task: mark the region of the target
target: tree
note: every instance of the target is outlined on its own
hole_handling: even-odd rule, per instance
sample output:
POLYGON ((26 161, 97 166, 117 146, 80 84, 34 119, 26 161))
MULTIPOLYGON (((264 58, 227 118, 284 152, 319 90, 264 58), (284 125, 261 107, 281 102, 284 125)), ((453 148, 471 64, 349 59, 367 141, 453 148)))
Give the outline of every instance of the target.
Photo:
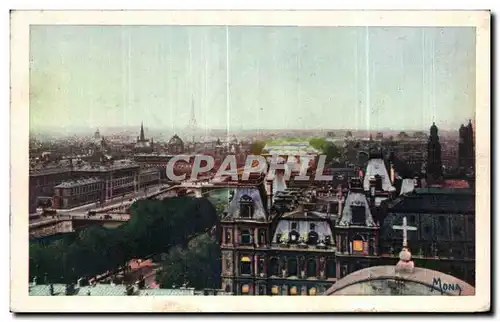
POLYGON ((259 141, 254 141, 256 142, 252 142, 250 147, 250 151, 252 155, 258 155, 262 154, 262 152, 266 145, 265 142, 259 141))
POLYGON ((174 285, 181 285, 187 282, 190 287, 198 289, 209 288, 220 288, 221 262, 221 253, 219 244, 208 234, 202 234, 189 242, 186 248, 178 246, 171 249, 162 265, 162 270, 157 276, 157 280, 163 288, 170 288, 174 285))
POLYGON ((311 140, 310 138, 309 144, 314 148, 321 151, 323 150, 327 142, 324 138, 312 138, 311 140))
POLYGON ((328 142, 323 148, 323 152, 326 156, 326 162, 331 162, 333 159, 338 158, 341 156, 341 153, 339 148, 334 144, 330 142, 328 142))
POLYGON ((109 270, 114 271, 133 258, 144 258, 148 255, 166 253, 171 246, 187 244, 189 240, 218 226, 219 219, 214 206, 207 199, 201 198, 178 197, 161 200, 142 200, 137 202, 131 207, 132 215, 131 220, 123 225, 113 230, 97 226, 86 228, 79 233, 76 238, 62 239, 48 244, 34 243, 30 244, 30 279, 36 276, 41 281, 46 274, 49 282, 69 282, 83 276, 94 276, 109 270))
POLYGON ((218 217, 222 217, 227 205, 227 203, 217 203, 215 206, 217 213, 220 216, 218 217))

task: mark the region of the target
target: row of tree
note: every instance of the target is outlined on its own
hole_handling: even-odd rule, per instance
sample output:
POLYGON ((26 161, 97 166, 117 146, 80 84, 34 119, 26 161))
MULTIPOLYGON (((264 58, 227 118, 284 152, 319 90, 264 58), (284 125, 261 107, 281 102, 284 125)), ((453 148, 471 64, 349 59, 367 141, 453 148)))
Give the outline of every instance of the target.
POLYGON ((314 138, 309 141, 310 145, 314 148, 322 152, 322 154, 326 155, 326 161, 327 163, 332 161, 336 158, 338 158, 342 155, 340 150, 334 143, 330 142, 323 138, 314 138))
POLYGON ((185 284, 189 287, 193 287, 197 289, 211 288, 212 289, 220 288, 221 264, 221 251, 219 245, 210 234, 206 233, 198 236, 190 240, 187 247, 178 246, 171 248, 162 264, 162 269, 157 276, 156 280, 162 288, 173 288, 185 284))
POLYGON ((93 277, 107 271, 114 271, 123 266, 130 260, 134 258, 144 258, 152 254, 160 254, 165 253, 173 246, 186 247, 192 238, 210 231, 218 222, 218 217, 214 206, 206 198, 175 197, 162 200, 142 200, 135 203, 131 209, 131 220, 116 229, 108 229, 98 226, 94 226, 86 228, 77 233, 50 243, 31 242, 30 247, 30 256, 29 271, 30 279, 37 277, 38 282, 45 281, 49 283, 69 283, 74 282, 81 277, 93 277))

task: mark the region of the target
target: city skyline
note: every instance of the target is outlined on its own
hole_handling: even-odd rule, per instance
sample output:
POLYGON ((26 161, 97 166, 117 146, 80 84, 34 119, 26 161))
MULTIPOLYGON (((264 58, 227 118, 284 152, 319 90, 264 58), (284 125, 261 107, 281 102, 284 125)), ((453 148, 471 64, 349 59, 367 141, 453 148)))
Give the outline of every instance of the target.
POLYGON ((475 116, 475 28, 393 27, 245 27, 112 26, 32 26, 30 56, 30 130, 37 131, 44 129, 70 132, 76 129, 93 129, 111 127, 136 127, 142 120, 147 128, 171 131, 187 128, 193 107, 199 130, 292 130, 309 129, 313 130, 336 129, 371 130, 394 129, 426 131, 434 121, 443 130, 454 130, 475 116))

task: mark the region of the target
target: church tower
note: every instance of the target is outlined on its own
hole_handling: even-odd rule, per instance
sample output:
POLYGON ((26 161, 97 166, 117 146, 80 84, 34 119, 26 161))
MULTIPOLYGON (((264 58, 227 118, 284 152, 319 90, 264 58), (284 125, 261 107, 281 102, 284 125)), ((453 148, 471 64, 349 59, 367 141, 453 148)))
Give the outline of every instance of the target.
POLYGON ((428 149, 427 172, 427 179, 430 183, 438 181, 442 179, 443 173, 442 169, 441 152, 441 145, 439 141, 438 129, 434 122, 430 129, 430 135, 428 141, 428 149))
POLYGON ((473 170, 474 170, 475 164, 475 157, 474 138, 474 134, 472 122, 470 119, 469 122, 467 126, 465 131, 466 135, 465 147, 467 162, 466 161, 467 166, 473 170))
POLYGON ((139 140, 140 142, 144 142, 145 140, 145 136, 144 132, 143 123, 141 122, 140 136, 139 140))
POLYGON ((461 124, 459 131, 459 137, 458 156, 458 167, 461 168, 465 168, 465 162, 466 154, 465 149, 466 143, 465 145, 466 139, 466 130, 463 124, 461 124))

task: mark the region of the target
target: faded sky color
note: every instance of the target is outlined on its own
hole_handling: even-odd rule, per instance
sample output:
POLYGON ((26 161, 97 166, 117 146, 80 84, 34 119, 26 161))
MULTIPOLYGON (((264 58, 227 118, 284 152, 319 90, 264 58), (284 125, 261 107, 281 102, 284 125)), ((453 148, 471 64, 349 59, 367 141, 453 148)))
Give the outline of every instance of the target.
POLYGON ((475 28, 357 27, 279 27, 119 26, 32 26, 30 38, 30 129, 90 128, 113 126, 138 126, 142 120, 149 129, 179 130, 187 126, 193 104, 198 127, 236 130, 251 129, 427 129, 434 120, 442 129, 456 129, 475 114, 475 28))

